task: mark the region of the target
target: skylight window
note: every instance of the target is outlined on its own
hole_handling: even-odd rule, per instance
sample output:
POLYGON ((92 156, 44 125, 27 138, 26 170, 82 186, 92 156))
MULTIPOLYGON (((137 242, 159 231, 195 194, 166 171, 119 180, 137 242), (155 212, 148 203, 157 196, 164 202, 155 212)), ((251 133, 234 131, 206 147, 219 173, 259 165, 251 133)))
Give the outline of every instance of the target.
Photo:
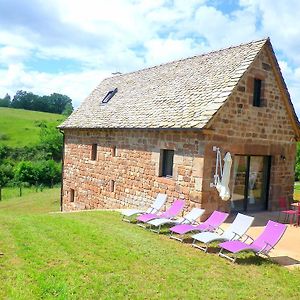
POLYGON ((103 99, 102 102, 102 104, 104 104, 108 103, 113 96, 117 93, 118 89, 116 88, 113 90, 109 91, 103 99))

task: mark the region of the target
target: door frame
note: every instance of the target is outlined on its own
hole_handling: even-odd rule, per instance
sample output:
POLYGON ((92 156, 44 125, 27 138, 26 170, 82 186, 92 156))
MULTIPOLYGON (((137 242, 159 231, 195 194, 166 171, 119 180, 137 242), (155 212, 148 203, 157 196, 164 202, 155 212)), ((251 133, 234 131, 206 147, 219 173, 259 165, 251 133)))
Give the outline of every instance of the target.
POLYGON ((251 157, 253 157, 258 156, 263 157, 263 175, 264 183, 262 189, 262 194, 265 199, 265 204, 263 209, 268 211, 269 205, 269 194, 270 180, 271 172, 272 156, 268 155, 262 155, 240 154, 235 154, 235 156, 242 156, 247 157, 246 170, 245 178, 244 191, 243 208, 243 212, 247 212, 248 207, 249 185, 250 168, 251 162, 251 157))

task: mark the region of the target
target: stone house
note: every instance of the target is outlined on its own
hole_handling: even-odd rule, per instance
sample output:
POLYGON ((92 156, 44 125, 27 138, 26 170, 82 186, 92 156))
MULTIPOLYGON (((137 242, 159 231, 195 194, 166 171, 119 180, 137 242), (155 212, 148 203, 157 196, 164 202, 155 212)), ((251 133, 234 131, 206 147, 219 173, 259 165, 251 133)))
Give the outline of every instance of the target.
POLYGON ((300 136, 299 123, 269 39, 264 39, 169 63, 126 74, 117 75, 103 80, 74 113, 59 127, 64 133, 63 184, 61 198, 62 210, 70 210, 104 208, 121 208, 143 206, 148 206, 159 192, 167 193, 169 203, 175 198, 186 198, 186 210, 196 206, 206 209, 207 214, 216 209, 231 211, 246 211, 273 210, 278 207, 278 196, 286 196, 290 201, 293 196, 294 168, 296 148, 296 142, 300 136), (224 155, 228 150, 233 158, 230 181, 231 199, 223 202, 215 188, 210 185, 213 179, 216 158, 213 146, 219 147, 224 155))

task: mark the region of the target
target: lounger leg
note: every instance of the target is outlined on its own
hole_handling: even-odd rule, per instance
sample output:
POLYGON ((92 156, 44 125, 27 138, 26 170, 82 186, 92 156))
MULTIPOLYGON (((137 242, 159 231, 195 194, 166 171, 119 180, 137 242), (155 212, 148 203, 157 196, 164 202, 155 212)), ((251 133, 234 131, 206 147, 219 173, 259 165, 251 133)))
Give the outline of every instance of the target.
POLYGON ((146 229, 147 227, 144 223, 140 222, 138 222, 137 225, 141 227, 146 229))
POLYGON ((158 229, 152 229, 152 225, 150 225, 150 231, 160 234, 161 226, 160 224, 158 227, 158 229))
POLYGON ((131 220, 126 218, 125 219, 125 215, 123 215, 122 220, 123 221, 131 223, 131 220))
POLYGON ((199 246, 201 245, 196 244, 196 239, 193 239, 192 246, 192 247, 197 248, 205 252, 206 254, 208 250, 208 246, 209 245, 205 244, 205 247, 199 246))
POLYGON ((169 238, 177 240, 181 242, 182 244, 183 241, 183 235, 179 235, 182 236, 182 238, 176 236, 172 234, 172 231, 171 234, 170 233, 169 238))
POLYGON ((225 254, 222 252, 224 248, 221 248, 218 255, 221 257, 227 258, 228 259, 232 262, 235 263, 236 259, 237 259, 237 255, 234 255, 234 257, 230 257, 230 256, 225 254))

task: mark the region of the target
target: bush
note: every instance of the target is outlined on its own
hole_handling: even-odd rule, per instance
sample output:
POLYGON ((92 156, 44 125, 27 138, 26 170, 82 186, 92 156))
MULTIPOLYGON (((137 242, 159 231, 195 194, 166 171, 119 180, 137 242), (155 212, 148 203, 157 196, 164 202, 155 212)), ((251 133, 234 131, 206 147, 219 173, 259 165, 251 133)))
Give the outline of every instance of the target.
POLYGON ((29 161, 22 161, 15 167, 14 174, 14 179, 16 183, 27 183, 30 185, 36 184, 37 180, 37 176, 36 171, 34 167, 33 162, 29 161))
POLYGON ((33 162, 29 161, 23 161, 18 164, 15 169, 15 174, 14 179, 15 183, 20 184, 20 183, 24 184, 25 183, 31 185, 40 185, 51 186, 51 187, 55 184, 60 182, 61 176, 61 164, 57 163, 53 160, 44 160, 42 161, 33 162))
POLYGON ((60 182, 61 178, 61 164, 57 163, 53 160, 46 160, 44 161, 36 162, 34 167, 37 175, 37 183, 52 187, 55 184, 60 182))

